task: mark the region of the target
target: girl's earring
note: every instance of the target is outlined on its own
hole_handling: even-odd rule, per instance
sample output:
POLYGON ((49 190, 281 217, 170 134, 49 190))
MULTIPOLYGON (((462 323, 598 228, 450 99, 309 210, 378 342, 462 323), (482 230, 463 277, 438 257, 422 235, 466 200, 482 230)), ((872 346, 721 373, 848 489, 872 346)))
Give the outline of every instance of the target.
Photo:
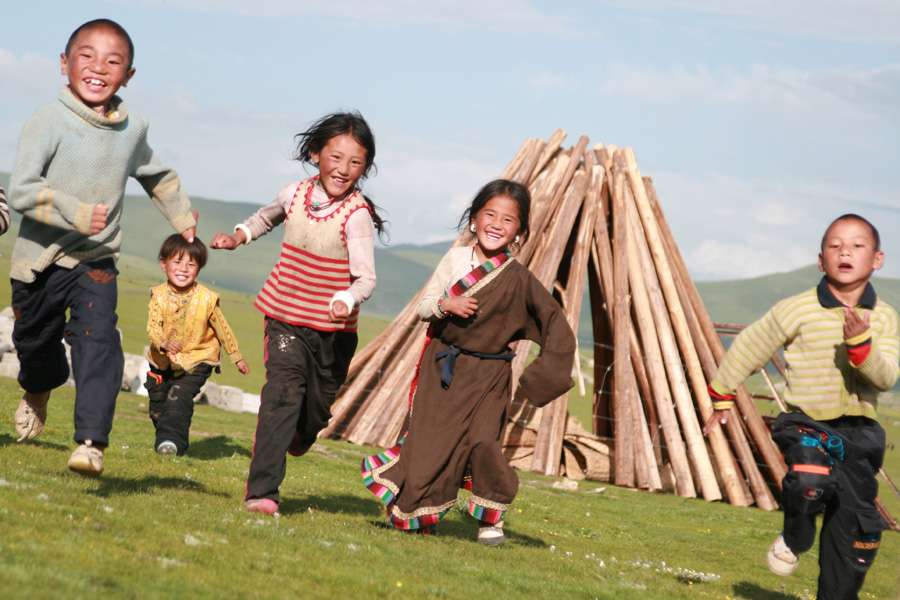
POLYGON ((519 244, 520 240, 520 236, 518 235, 516 235, 514 239, 514 243, 517 244, 519 244))
POLYGON ((476 226, 473 224, 475 223, 470 223, 470 225, 469 229, 471 233, 475 233, 476 231, 476 226))

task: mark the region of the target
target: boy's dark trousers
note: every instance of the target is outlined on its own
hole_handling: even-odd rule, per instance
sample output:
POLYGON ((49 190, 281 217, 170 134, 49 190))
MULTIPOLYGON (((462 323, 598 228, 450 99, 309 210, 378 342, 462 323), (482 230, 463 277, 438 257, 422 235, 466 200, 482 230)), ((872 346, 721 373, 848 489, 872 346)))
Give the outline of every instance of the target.
POLYGON ((317 434, 326 426, 331 415, 330 410, 338 390, 346 379, 348 367, 357 346, 357 334, 353 332, 322 332, 266 318, 265 353, 267 380, 261 392, 261 401, 246 492, 246 499, 267 498, 279 502, 279 487, 285 477, 286 453, 296 433, 303 445, 309 446, 315 442, 317 434))
POLYGON ((99 447, 107 447, 112 424, 117 396, 122 384, 124 361, 119 333, 116 328, 117 285, 115 264, 111 258, 95 262, 81 264, 72 269, 51 265, 30 283, 12 280, 12 305, 16 319, 13 331, 13 340, 21 365, 18 380, 24 391, 35 393, 51 390, 65 383, 70 374, 62 339, 70 345, 76 392, 74 419, 75 427, 74 440, 79 443, 90 440, 99 447), (66 323, 66 309, 71 315, 66 323))
POLYGON ((785 413, 777 419, 773 428, 773 437, 784 454, 789 470, 783 481, 782 504, 784 511, 784 540, 795 555, 808 550, 814 542, 816 514, 825 512, 820 537, 818 599, 855 599, 875 558, 885 525, 874 504, 877 493, 876 474, 882 465, 885 449, 885 432, 877 421, 862 416, 847 416, 832 420, 818 422, 800 413, 785 413))
POLYGON ((151 366, 145 385, 149 398, 149 414, 156 430, 155 447, 165 440, 175 443, 179 455, 185 454, 189 446, 189 432, 194 409, 194 399, 213 371, 213 366, 201 362, 188 372, 182 371, 176 373, 171 370, 160 370, 151 366))

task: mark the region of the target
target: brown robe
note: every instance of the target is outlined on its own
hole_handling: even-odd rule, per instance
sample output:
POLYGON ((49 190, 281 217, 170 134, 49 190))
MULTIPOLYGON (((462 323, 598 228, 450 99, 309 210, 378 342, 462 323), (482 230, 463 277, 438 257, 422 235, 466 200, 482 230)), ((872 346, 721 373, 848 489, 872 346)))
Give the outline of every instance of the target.
POLYGON ((482 509, 503 513, 515 497, 519 480, 501 452, 501 439, 511 398, 512 378, 511 364, 508 360, 485 359, 465 354, 458 355, 452 383, 447 390, 441 386, 441 365, 436 356, 451 344, 469 351, 494 354, 507 352, 511 342, 527 338, 541 345, 541 353, 522 373, 520 383, 524 395, 535 405, 542 406, 566 392, 572 386, 571 373, 575 350, 575 338, 559 304, 530 272, 516 260, 510 259, 484 286, 472 288, 479 307, 476 315, 468 319, 450 316, 434 324, 432 330, 433 339, 423 354, 408 430, 399 458, 373 470, 374 481, 389 489, 393 498, 389 507, 391 520, 398 528, 413 529, 435 523, 456 501, 459 489, 468 468, 472 479, 471 515, 479 517, 482 509))

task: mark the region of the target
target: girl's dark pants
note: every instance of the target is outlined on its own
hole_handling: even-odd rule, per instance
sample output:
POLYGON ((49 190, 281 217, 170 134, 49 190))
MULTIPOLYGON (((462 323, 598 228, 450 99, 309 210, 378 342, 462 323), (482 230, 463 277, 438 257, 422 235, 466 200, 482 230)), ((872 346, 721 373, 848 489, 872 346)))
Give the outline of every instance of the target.
POLYGON ((862 416, 847 416, 832 420, 817 422, 800 413, 784 413, 775 421, 772 435, 784 454, 789 470, 783 481, 782 504, 784 511, 784 540, 795 554, 807 551, 814 543, 816 514, 825 512, 820 537, 818 599, 855 599, 875 558, 885 525, 874 504, 878 486, 875 476, 882 465, 885 449, 885 432, 877 421, 862 416), (803 438, 810 435, 809 429, 842 438, 845 454, 843 460, 825 455, 803 438), (792 469, 800 465, 831 466, 831 473, 826 476, 792 469))
POLYGON ((346 379, 348 367, 357 345, 357 334, 353 332, 323 332, 266 318, 265 357, 267 379, 261 393, 261 402, 246 493, 246 499, 267 498, 279 502, 279 487, 285 476, 287 450, 296 433, 304 445, 313 445, 317 435, 327 424, 331 414, 330 410, 338 390, 346 379))
POLYGON ((163 441, 170 441, 175 443, 179 455, 185 454, 189 445, 189 433, 194 407, 194 399, 212 372, 213 366, 201 362, 188 372, 183 371, 176 373, 171 370, 160 370, 151 366, 145 385, 149 398, 149 413, 156 430, 155 448, 163 441))
POLYGON ((51 265, 30 284, 11 279, 13 311, 16 317, 13 332, 13 341, 21 364, 18 380, 24 390, 33 393, 49 391, 65 383, 70 375, 62 339, 69 343, 76 390, 74 418, 75 427, 74 440, 79 443, 89 439, 100 448, 108 445, 117 396, 122 384, 124 361, 119 333, 116 328, 117 285, 115 264, 111 258, 95 262, 81 264, 72 269, 51 265), (70 314, 66 323, 67 308, 70 314))

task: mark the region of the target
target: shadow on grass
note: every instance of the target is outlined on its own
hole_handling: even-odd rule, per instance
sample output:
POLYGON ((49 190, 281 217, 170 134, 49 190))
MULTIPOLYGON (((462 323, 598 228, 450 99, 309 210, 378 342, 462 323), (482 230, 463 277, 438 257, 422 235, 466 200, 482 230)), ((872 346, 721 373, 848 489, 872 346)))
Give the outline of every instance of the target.
POLYGON ((99 481, 98 487, 86 493, 101 497, 108 497, 116 495, 127 495, 151 493, 156 490, 163 490, 168 489, 189 491, 217 497, 229 497, 228 493, 209 491, 204 484, 183 478, 169 477, 147 476, 135 479, 103 476, 99 481))
POLYGON ((282 515, 286 515, 306 512, 310 509, 335 514, 351 514, 374 515, 380 512, 378 503, 366 498, 362 498, 345 494, 331 496, 321 496, 313 495, 300 499, 284 499, 279 506, 279 511, 282 515))
MULTIPOLYGON (((68 450, 71 448, 64 444, 46 441, 39 439, 33 439, 23 443, 20 445, 27 445, 56 450, 68 450)), ((14 436, 7 434, 0 434, 0 446, 11 445, 17 445, 16 439, 14 436)))
MULTIPOLYGON (((470 518, 462 522, 453 520, 444 520, 436 528, 436 537, 451 537, 477 544, 477 534, 478 524, 470 518)), ((543 548, 547 546, 544 540, 521 534, 505 526, 504 533, 508 544, 530 547, 543 548)), ((395 529, 384 520, 368 521, 372 526, 383 529, 396 531, 398 535, 415 535, 395 529)))
POLYGON ((236 454, 246 457, 251 457, 251 452, 231 438, 223 435, 207 438, 191 443, 188 452, 189 457, 201 460, 212 460, 222 458, 229 458, 236 454))
POLYGON ((745 598, 751 600, 797 600, 798 596, 775 591, 761 587, 757 584, 745 581, 734 583, 732 587, 736 598, 745 598))

